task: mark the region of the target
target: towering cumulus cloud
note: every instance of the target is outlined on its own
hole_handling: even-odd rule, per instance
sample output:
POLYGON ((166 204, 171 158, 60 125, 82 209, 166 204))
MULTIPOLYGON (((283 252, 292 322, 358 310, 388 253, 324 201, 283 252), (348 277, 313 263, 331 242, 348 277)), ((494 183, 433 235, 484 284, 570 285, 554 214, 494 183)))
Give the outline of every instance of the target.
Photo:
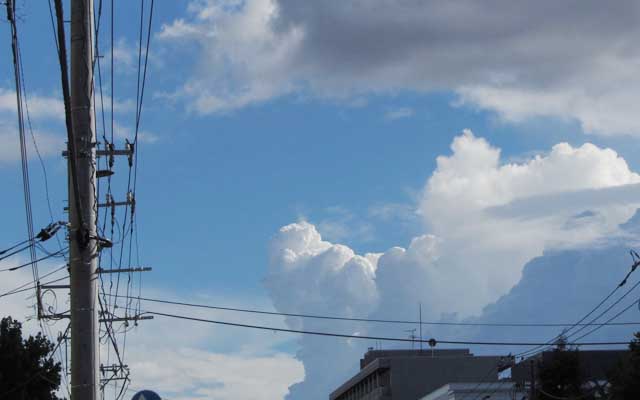
MULTIPOLYGON (((357 255, 348 247, 323 241, 319 233, 314 226, 306 222, 301 222, 282 227, 273 241, 271 267, 266 283, 276 309, 296 313, 335 314, 349 317, 371 314, 377 305, 378 297, 375 281, 375 271, 378 255, 370 254, 362 256, 357 255)), ((326 393, 328 387, 336 386, 340 376, 344 376, 353 368, 350 361, 358 359, 362 349, 359 344, 343 340, 336 342, 332 339, 304 336, 300 340, 300 349, 296 357, 304 361, 306 381, 291 388, 292 398, 306 398, 309 393, 326 393), (330 371, 327 371, 327 356, 335 354, 336 358, 331 361, 330 371)), ((304 320, 297 318, 287 318, 286 323, 292 328, 323 331, 327 331, 327 322, 323 320, 304 320)), ((355 335, 365 327, 354 324, 340 324, 332 323, 332 328, 355 335)))
POLYGON ((348 247, 323 241, 315 227, 307 222, 300 222, 283 227, 273 242, 273 252, 272 267, 267 284, 277 308, 294 310, 299 312, 308 311, 324 311, 327 306, 332 309, 350 315, 361 315, 371 313, 377 302, 377 292, 374 280, 378 255, 373 254, 357 255, 348 247))
MULTIPOLYGON (((452 142, 450 155, 438 157, 437 167, 425 185, 415 210, 424 218, 425 234, 412 239, 406 248, 394 247, 382 253, 359 255, 345 245, 325 242, 313 224, 300 222, 283 227, 273 239, 270 266, 266 281, 274 306, 280 311, 355 316, 415 319, 417 304, 422 302, 424 319, 465 318, 481 315, 484 307, 500 298, 519 282, 524 265, 547 249, 576 248, 610 236, 623 235, 618 226, 631 217, 639 204, 640 176, 630 170, 626 162, 611 149, 603 149, 588 143, 576 148, 561 142, 546 153, 520 163, 502 163, 499 150, 466 130, 452 142)), ((301 336, 297 356, 305 365, 305 381, 290 387, 290 399, 325 399, 330 390, 355 370, 358 357, 369 343, 301 336)), ((376 334, 403 335, 401 328, 289 318, 286 323, 291 327, 356 334, 376 334)))

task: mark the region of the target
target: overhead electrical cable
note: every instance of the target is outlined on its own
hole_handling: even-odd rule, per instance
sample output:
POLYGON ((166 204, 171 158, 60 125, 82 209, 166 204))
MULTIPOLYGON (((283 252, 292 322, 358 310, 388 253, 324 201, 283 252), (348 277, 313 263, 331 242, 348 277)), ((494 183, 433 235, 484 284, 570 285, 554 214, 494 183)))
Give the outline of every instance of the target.
MULTIPOLYGON (((29 287, 20 289, 14 289, 10 291, 0 294, 0 298, 32 290, 37 288, 37 284, 29 287)), ((62 281, 69 278, 69 276, 65 276, 65 277, 60 278, 43 283, 42 285, 47 285, 58 282, 62 281)), ((29 282, 30 285, 33 282, 29 282)))
POLYGON ((632 257, 633 261, 629 271, 620 283, 613 288, 599 303, 575 323, 551 339, 544 345, 540 345, 519 353, 514 356, 517 357, 526 357, 549 348, 554 345, 557 341, 562 339, 567 335, 571 336, 574 334, 568 334, 577 327, 580 327, 578 331, 583 330, 585 326, 588 326, 594 323, 614 306, 618 303, 640 284, 640 281, 631 289, 620 298, 611 306, 594 318, 587 324, 582 323, 604 305, 608 300, 612 298, 617 291, 627 283, 629 277, 637 268, 640 264, 640 258, 635 251, 631 250, 630 253, 632 257))
POLYGON ((3 255, 8 252, 14 249, 19 246, 23 245, 30 242, 33 239, 31 238, 22 241, 10 246, 11 247, 5 248, 6 249, 0 251, 0 255, 3 255))
MULTIPOLYGON (((640 280, 613 303, 603 311, 591 320, 592 323, 596 321, 602 317, 610 311, 623 300, 635 289, 640 285, 640 280)), ((568 335, 567 338, 573 337, 586 328, 586 326, 582 326, 577 330, 568 335)), ((622 310, 622 313, 626 311, 629 308, 622 310)), ((614 319, 617 318, 618 314, 612 318, 614 319)), ((598 329, 591 331, 594 332, 598 329)), ((586 334, 589 335, 590 333, 586 334)))
POLYGON ((606 323, 596 327, 590 331, 576 338, 576 340, 579 340, 590 335, 601 328, 601 326, 603 326, 618 318, 621 315, 637 305, 640 305, 640 299, 634 301, 627 306, 612 317, 605 322, 606 323))
MULTIPOLYGON (((31 261, 20 265, 3 269, 0 269, 0 272, 7 272, 14 271, 33 265, 34 261, 31 261)), ((58 256, 65 253, 64 252, 68 249, 66 248, 62 249, 64 250, 60 250, 43 257, 36 259, 35 262, 39 262, 50 258, 58 256)))
POLYGON ((49 10, 50 22, 51 22, 52 34, 56 48, 57 53, 61 52, 60 51, 58 42, 58 38, 56 32, 56 28, 54 19, 53 10, 51 3, 51 0, 47 0, 49 10))
POLYGON ((0 261, 12 257, 12 256, 20 253, 30 248, 31 247, 31 243, 27 243, 27 244, 20 247, 10 252, 11 253, 4 254, 0 257, 0 261))
MULTIPOLYGON (((571 325, 574 323, 511 323, 453 322, 431 321, 419 321, 407 320, 385 319, 359 318, 312 314, 278 312, 240 308, 227 307, 195 303, 175 301, 154 298, 142 297, 130 297, 133 299, 145 302, 149 302, 215 310, 257 314, 290 317, 296 317, 313 319, 346 321, 376 323, 401 324, 407 324, 414 325, 422 323, 424 325, 463 326, 479 326, 502 327, 562 327, 571 325)), ((634 322, 624 322, 608 324, 580 324, 585 326, 610 325, 640 325, 640 321, 634 322)), ((107 294, 107 296, 113 297, 115 296, 107 294)), ((126 298, 124 295, 119 297, 126 298)))
MULTIPOLYGON (((0 298, 1 297, 12 294, 15 291, 24 288, 29 285, 33 285, 33 281, 29 281, 22 285, 18 286, 18 287, 11 290, 2 294, 0 294, 0 298)), ((68 267, 67 263, 58 268, 45 274, 41 276, 41 280, 56 273, 68 267)))
MULTIPOLYGON (((34 132, 30 116, 28 96, 25 79, 24 69, 21 56, 19 65, 21 72, 22 90, 24 101, 24 107, 27 124, 35 152, 39 161, 43 176, 44 189, 50 220, 50 224, 54 222, 53 210, 52 209, 49 191, 48 177, 47 170, 40 152, 34 132)), ((20 54, 20 47, 18 44, 18 50, 20 54)))
MULTIPOLYGON (((319 336, 334 337, 351 339, 372 340, 400 342, 425 343, 434 343, 434 339, 416 339, 393 337, 374 336, 316 331, 271 327, 258 325, 238 323, 194 317, 157 311, 144 310, 141 314, 145 314, 170 318, 220 325, 244 328, 277 332, 281 332, 319 336)), ((532 342, 513 342, 491 341, 441 340, 437 339, 435 344, 464 345, 491 346, 525 346, 544 345, 544 343, 532 342)), ((580 346, 628 345, 628 341, 609 341, 607 342, 593 342, 567 343, 567 345, 580 346)))
MULTIPOLYGON (((132 196, 134 203, 136 198, 138 161, 139 149, 139 137, 141 117, 143 103, 146 83, 149 54, 155 0, 150 1, 148 20, 147 26, 144 65, 142 68, 142 80, 140 80, 141 70, 141 61, 142 39, 145 5, 145 1, 141 1, 140 29, 138 67, 138 73, 136 103, 136 114, 135 129, 133 145, 136 152, 135 154, 133 170, 133 183, 132 196)), ((131 268, 134 235, 138 234, 134 231, 137 226, 136 222, 137 218, 135 214, 135 203, 131 205, 130 228, 130 233, 128 249, 128 266, 131 268)), ((128 297, 131 293, 132 277, 132 273, 128 272, 126 294, 128 297)), ((126 335, 127 331, 125 330, 123 342, 123 354, 126 350, 126 335)), ((141 272, 139 275, 140 285, 142 281, 141 272)), ((129 301, 127 310, 131 304, 129 301)), ((136 246, 137 244, 137 235, 136 237, 136 246)))
MULTIPOLYGON (((560 338, 563 338, 563 334, 569 330, 578 327, 596 326, 596 328, 586 334, 575 339, 576 341, 582 339, 591 333, 605 326, 616 324, 613 321, 636 304, 636 301, 608 320, 603 323, 595 323, 598 317, 585 324, 583 322, 609 300, 621 287, 625 285, 628 279, 638 266, 640 261, 640 257, 634 250, 629 251, 634 261, 629 271, 620 283, 593 308, 577 322, 570 325, 569 329, 556 336, 544 345, 539 345, 527 350, 516 354, 512 359, 528 356, 543 351, 560 338)), ((497 389, 490 391, 491 383, 487 388, 473 398, 472 400, 476 400, 480 398, 484 395, 492 395, 497 389)), ((483 383, 489 383, 486 377, 479 382, 474 391, 483 383)), ((614 305, 620 302, 633 288, 620 298, 614 305)), ((492 367, 487 374, 488 377, 497 367, 492 367)), ((611 307, 600 314, 602 315, 608 311, 611 307)), ((464 395, 461 400, 467 398, 467 395, 464 395)))
MULTIPOLYGON (((27 218, 27 231, 30 238, 28 247, 31 259, 31 267, 34 286, 39 287, 40 278, 38 269, 36 249, 36 239, 34 235, 33 224, 34 226, 29 172, 28 165, 28 157, 26 145, 25 124, 24 120, 26 111, 26 117, 30 134, 36 154, 40 162, 43 174, 45 194, 52 227, 54 218, 49 193, 47 172, 38 147, 36 138, 34 134, 29 111, 27 93, 21 52, 17 32, 14 1, 8 1, 6 5, 8 18, 11 24, 12 44, 16 89, 16 95, 18 106, 18 121, 21 156, 25 210, 27 218)), ((49 327, 40 318, 40 299, 37 303, 37 313, 40 327, 46 337, 52 336, 49 327)), ((42 230, 38 235, 42 242, 55 234, 49 235, 42 230), (40 237, 43 235, 48 237, 40 237)), ((56 358, 55 350, 51 357, 56 358)), ((58 241, 60 248, 62 243, 58 241)))
POLYGON ((48 240, 56 234, 60 228, 66 224, 63 222, 54 222, 41 229, 38 234, 18 243, 11 246, 1 251, 0 252, 0 260, 5 259, 17 253, 26 249, 26 246, 31 246, 31 242, 44 242, 48 240), (15 250, 18 246, 23 246, 22 248, 15 250), (11 253, 7 254, 6 253, 11 251, 11 253))
MULTIPOLYGON (((20 149, 22 178, 26 220, 28 237, 33 239, 33 217, 31 197, 28 157, 25 130, 24 113, 23 109, 24 101, 22 89, 24 88, 22 81, 21 55, 19 49, 19 44, 18 33, 15 14, 15 3, 11 1, 6 2, 7 15, 11 28, 11 44, 13 59, 13 65, 15 82, 18 124, 18 129, 20 149)), ((32 272, 34 283, 38 282, 38 274, 35 245, 31 239, 28 248, 30 252, 32 272)))

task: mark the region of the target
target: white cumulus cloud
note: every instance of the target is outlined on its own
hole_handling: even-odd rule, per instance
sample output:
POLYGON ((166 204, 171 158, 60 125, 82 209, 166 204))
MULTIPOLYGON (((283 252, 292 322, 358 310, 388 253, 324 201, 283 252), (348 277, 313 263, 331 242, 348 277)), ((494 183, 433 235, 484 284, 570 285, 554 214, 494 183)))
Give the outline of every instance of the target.
MULTIPOLYGON (((465 318, 481 314, 483 308, 507 293, 520 279, 524 265, 547 249, 575 248, 620 233, 618 226, 632 216, 640 201, 630 199, 636 193, 640 178, 615 151, 587 143, 578 147, 563 143, 555 145, 549 152, 518 163, 506 163, 501 160, 500 150, 465 130, 451 145, 451 154, 438 157, 436 168, 426 183, 416 208, 424 221, 424 234, 414 238, 406 247, 394 247, 381 253, 359 255, 349 247, 324 240, 314 225, 305 221, 284 226, 273 239, 271 261, 266 284, 276 309, 281 311, 416 320, 418 304, 422 303, 424 319, 465 318), (548 203, 544 213, 531 213, 530 207, 538 207, 541 202, 548 203), (568 207, 567 198, 574 199, 568 207)), ((355 361, 368 343, 335 340, 329 343, 320 338, 301 337, 297 357, 305 364, 306 380, 291 387, 291 399, 323 398, 309 394, 334 388, 353 371, 355 361), (339 366, 328 376, 325 366, 328 356, 339 366)), ((285 321, 290 327, 349 333, 387 334, 393 336, 404 336, 403 332, 382 327, 352 323, 331 323, 289 318, 285 321)))
POLYGON ((288 77, 282 74, 284 65, 293 66, 293 57, 301 39, 301 32, 295 28, 282 33, 273 31, 272 21, 278 14, 277 4, 270 0, 253 0, 246 2, 228 0, 206 2, 190 3, 190 20, 178 19, 162 27, 159 37, 170 42, 196 41, 202 50, 195 68, 199 71, 186 81, 182 88, 178 89, 171 97, 176 98, 188 98, 191 102, 190 108, 199 113, 224 112, 267 100, 288 93, 294 89, 295 83, 288 77))

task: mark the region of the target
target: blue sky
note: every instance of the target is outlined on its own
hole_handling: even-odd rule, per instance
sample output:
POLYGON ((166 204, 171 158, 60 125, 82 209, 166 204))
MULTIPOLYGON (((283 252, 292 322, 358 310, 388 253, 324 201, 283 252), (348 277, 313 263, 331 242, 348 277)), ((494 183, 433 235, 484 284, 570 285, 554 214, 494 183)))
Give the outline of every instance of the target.
MULTIPOLYGON (((506 20, 493 44, 487 25, 491 18, 482 12, 469 30, 487 31, 486 37, 461 29, 436 27, 435 32, 420 32, 420 17, 436 26, 420 4, 405 1, 415 17, 398 10, 398 20, 407 19, 407 29, 422 39, 402 40, 402 29, 391 21, 387 27, 366 4, 356 11, 339 6, 301 5, 276 0, 155 2, 150 61, 142 120, 142 139, 139 147, 138 226, 141 263, 154 269, 143 282, 153 292, 183 298, 206 295, 228 305, 240 301, 290 311, 272 280, 280 264, 279 251, 270 252, 282 226, 301 221, 310 221, 325 240, 347 246, 356 254, 381 253, 395 246, 408 248, 414 238, 431 233, 449 238, 436 224, 449 222, 436 218, 427 182, 437 174, 437 156, 452 156, 451 144, 466 128, 500 152, 500 162, 524 165, 538 155, 544 158, 558 142, 568 142, 574 150, 588 142, 597 145, 596 157, 605 157, 602 148, 613 148, 629 169, 614 165, 611 176, 621 173, 625 179, 610 181, 586 178, 584 184, 566 186, 575 190, 608 187, 637 182, 640 122, 632 109, 625 108, 638 79, 628 82, 625 68, 635 65, 634 55, 605 49, 596 34, 589 34, 570 62, 562 57, 563 48, 572 50, 571 43, 549 37, 567 22, 577 33, 585 30, 597 7, 584 7, 582 19, 558 12, 547 32, 526 24, 521 31, 512 29, 508 21, 520 23, 525 10, 502 10, 506 20), (474 51, 457 42, 456 29, 478 48, 474 51), (361 38, 359 32, 369 33, 378 25, 385 35, 361 38), (620 75, 596 79, 608 67, 620 75), (610 60, 610 64, 585 65, 584 60, 610 60), (518 45, 530 50, 532 61, 520 53, 518 45), (511 47, 507 39, 510 33, 520 41, 511 47), (359 21, 349 26, 340 26, 340 21, 359 21)), ((19 30, 29 98, 61 101, 58 64, 46 4, 18 1, 19 30)), ((116 3, 116 65, 115 100, 123 106, 114 113, 122 132, 131 132, 136 80, 138 2, 116 3)), ((37 133, 48 175, 51 204, 56 218, 63 218, 66 168, 60 152, 64 143, 64 120, 32 105, 32 126, 37 133)), ((25 236, 19 161, 0 150, 0 178, 3 188, 1 243, 11 243, 25 236)), ((40 167, 34 157, 30 164, 36 229, 49 222, 40 167)), ((3 45, 0 67, 0 95, 9 100, 14 90, 10 48, 3 45)), ((14 130, 15 117, 8 101, 0 110, 0 146, 15 146, 9 135, 14 130)), ((108 1, 101 30, 104 88, 108 95, 108 1)), ((621 47, 634 36, 631 28, 611 28, 615 15, 601 35, 614 38, 621 47)), ((630 214, 604 211, 607 228, 585 236, 595 240, 630 214)), ((271 344, 291 357, 303 345, 293 339, 271 344)), ((526 192, 532 196, 564 191, 562 181, 545 190, 526 192)), ((514 279, 484 301, 494 301, 518 281, 514 279)), ((499 201, 487 200, 488 205, 503 205, 520 197, 516 195, 499 201)), ((568 241, 551 228, 544 230, 552 240, 568 241)), ((475 7, 463 2, 459 17, 463 19, 475 7)), ((0 35, 9 43, 8 23, 0 23, 0 35)), ((561 168, 547 176, 570 180, 561 168)), ((460 23, 446 9, 433 13, 460 23)), ((125 168, 117 170, 114 181, 125 180, 125 168)), ((363 309, 365 313, 383 313, 390 308, 363 309)), ((215 354, 234 354, 234 350, 213 349, 215 354)), ((117 183, 116 197, 124 197, 124 188, 117 183)), ((318 308, 324 312, 342 313, 343 309, 318 308)), ((521 255, 525 262, 542 252, 521 255)), ((600 171, 612 164, 608 158, 600 171)))

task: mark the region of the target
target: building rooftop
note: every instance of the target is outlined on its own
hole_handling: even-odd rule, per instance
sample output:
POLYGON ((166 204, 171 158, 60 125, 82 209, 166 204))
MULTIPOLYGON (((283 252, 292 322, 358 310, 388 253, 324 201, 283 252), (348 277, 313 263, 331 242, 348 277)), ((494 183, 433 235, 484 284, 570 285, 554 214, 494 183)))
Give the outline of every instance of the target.
POLYGON ((379 358, 402 358, 425 357, 433 358, 452 357, 462 357, 467 356, 472 357, 473 355, 469 349, 422 349, 424 350, 405 349, 377 350, 369 349, 360 361, 360 367, 361 369, 373 361, 379 358))
POLYGON ((387 350, 377 350, 369 349, 360 361, 360 370, 330 394, 330 400, 409 400, 416 400, 424 396, 448 382, 472 382, 480 380, 497 382, 498 378, 496 366, 502 361, 500 356, 475 356, 467 349, 387 350))

